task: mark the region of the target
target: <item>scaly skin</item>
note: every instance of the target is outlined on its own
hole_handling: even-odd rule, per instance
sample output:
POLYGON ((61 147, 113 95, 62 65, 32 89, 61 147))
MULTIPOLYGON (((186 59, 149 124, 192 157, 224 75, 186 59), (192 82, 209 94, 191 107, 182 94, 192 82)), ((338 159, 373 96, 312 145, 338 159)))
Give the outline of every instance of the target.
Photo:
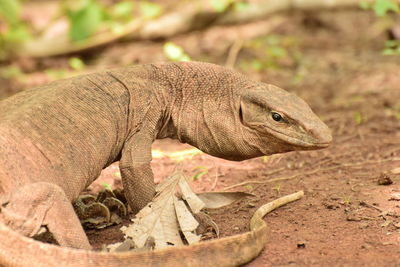
MULTIPOLYGON (((192 62, 188 63, 167 63, 143 65, 101 72, 53 82, 41 87, 25 91, 0 102, 0 199, 2 206, 0 221, 23 235, 34 236, 42 225, 46 225, 60 245, 81 248, 91 248, 70 204, 84 189, 98 177, 102 169, 119 159, 123 184, 129 204, 137 212, 154 197, 154 185, 151 167, 151 145, 155 139, 169 137, 190 144, 211 155, 231 160, 241 160, 295 150, 319 149, 327 146, 332 139, 329 129, 311 110, 303 100, 275 86, 253 81, 231 70, 211 64, 192 62), (282 119, 275 121, 276 115, 282 119)), ((6 231, 3 225, 0 231, 6 231)))

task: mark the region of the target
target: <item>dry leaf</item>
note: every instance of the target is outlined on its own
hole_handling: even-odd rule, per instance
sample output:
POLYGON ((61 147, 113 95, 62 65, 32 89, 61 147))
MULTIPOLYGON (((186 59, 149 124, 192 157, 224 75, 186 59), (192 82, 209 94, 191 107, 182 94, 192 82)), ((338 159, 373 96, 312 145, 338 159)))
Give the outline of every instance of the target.
POLYGON ((196 234, 196 230, 200 224, 192 214, 198 214, 200 210, 206 206, 212 208, 222 207, 246 196, 252 196, 252 194, 237 192, 226 192, 204 193, 198 196, 192 191, 183 174, 181 171, 176 171, 156 188, 156 195, 152 202, 139 212, 133 220, 134 224, 120 229, 131 239, 139 249, 143 247, 149 239, 154 240, 154 247, 157 249, 172 246, 179 246, 184 244, 180 233, 182 233, 188 244, 198 243, 202 237, 196 234), (180 200, 176 197, 176 192, 179 185, 182 198, 186 201, 180 200), (206 202, 205 204, 202 199, 206 202))
MULTIPOLYGON (((180 231, 184 232, 185 236, 189 239, 188 242, 195 242, 196 237, 191 234, 191 226, 189 227, 187 223, 192 222, 190 218, 181 218, 183 217, 192 216, 189 211, 189 215, 183 210, 182 205, 178 204, 179 210, 176 209, 176 205, 174 203, 178 201, 175 195, 177 185, 181 184, 185 187, 186 179, 180 171, 177 171, 156 187, 157 194, 153 201, 140 211, 133 220, 134 224, 122 229, 126 236, 131 237, 137 246, 139 248, 143 247, 149 238, 154 238, 156 249, 171 246, 176 246, 183 245, 180 235, 180 231), (183 223, 183 227, 179 224, 179 223, 183 223), (180 216, 179 221, 177 216, 180 216)), ((196 195, 190 190, 190 187, 186 188, 180 190, 185 192, 189 199, 195 199, 192 195, 196 195)), ((200 205, 195 203, 195 208, 200 205)), ((196 203, 196 200, 192 201, 192 202, 196 203)), ((186 209, 187 211, 186 205, 183 203, 186 209)))
POLYGON ((236 201, 245 197, 251 196, 255 195, 243 192, 206 192, 204 193, 200 193, 196 195, 205 203, 206 208, 214 209, 226 206, 236 201))
POLYGON ((193 192, 186 180, 184 176, 182 174, 182 176, 179 180, 179 186, 181 190, 182 194, 182 198, 187 202, 191 209, 193 213, 198 213, 202 209, 205 207, 205 203, 201 201, 197 195, 193 192))
POLYGON ((191 244, 199 242, 201 238, 201 236, 199 236, 194 233, 197 228, 199 224, 188 209, 184 202, 175 197, 174 200, 174 204, 177 218, 179 222, 180 228, 186 239, 189 244, 191 244))
POLYGON ((139 212, 133 222, 135 222, 124 230, 125 235, 131 237, 135 243, 139 248, 143 247, 149 238, 154 238, 155 242, 155 248, 162 248, 171 245, 182 245, 182 242, 180 238, 179 229, 175 213, 173 202, 173 194, 170 194, 169 198, 167 194, 161 194, 149 205, 139 212))

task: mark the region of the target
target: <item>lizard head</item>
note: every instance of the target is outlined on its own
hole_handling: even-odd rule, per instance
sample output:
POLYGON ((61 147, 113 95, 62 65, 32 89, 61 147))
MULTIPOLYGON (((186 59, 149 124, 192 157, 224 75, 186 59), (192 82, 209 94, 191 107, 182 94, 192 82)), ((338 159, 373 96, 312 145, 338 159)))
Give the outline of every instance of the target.
POLYGON ((191 62, 185 65, 191 72, 186 76, 191 77, 184 80, 185 85, 172 106, 170 121, 163 136, 167 136, 178 139, 182 142, 190 144, 211 155, 225 159, 238 161, 271 154, 280 153, 296 150, 309 150, 327 147, 332 141, 331 133, 328 127, 315 115, 311 109, 302 99, 288 92, 273 85, 252 81, 244 76, 233 71, 211 64, 191 62))
POLYGON ((307 150, 323 148, 328 146, 332 141, 332 136, 330 131, 326 124, 321 121, 313 112, 306 102, 294 95, 278 87, 268 84, 263 84, 255 89, 251 89, 243 92, 240 98, 239 116, 242 124, 247 132, 246 136, 252 136, 257 135, 258 142, 257 146, 263 154, 268 154, 284 152, 294 150, 307 150), (259 142, 266 139, 265 147, 259 142))

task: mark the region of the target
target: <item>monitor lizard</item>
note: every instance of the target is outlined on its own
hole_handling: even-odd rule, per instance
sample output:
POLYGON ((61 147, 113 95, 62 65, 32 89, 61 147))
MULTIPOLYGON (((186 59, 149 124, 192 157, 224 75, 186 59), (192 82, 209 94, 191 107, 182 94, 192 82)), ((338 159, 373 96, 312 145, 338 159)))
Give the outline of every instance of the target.
MULTIPOLYGON (((155 139, 172 138, 196 147, 212 156, 237 161, 296 150, 309 150, 327 147, 332 141, 330 130, 314 113, 302 99, 273 85, 251 80, 233 70, 212 64, 197 62, 182 62, 139 65, 89 74, 52 82, 46 85, 21 92, 0 102, 0 234, 0 263, 11 265, 48 259, 78 262, 97 262, 111 267, 110 261, 122 262, 128 258, 140 260, 140 253, 133 257, 126 254, 102 254, 98 252, 82 250, 91 248, 83 229, 70 203, 98 177, 102 169, 114 162, 119 161, 123 184, 128 202, 134 212, 139 211, 154 197, 155 189, 151 167, 151 145, 155 139), (62 247, 42 243, 22 236, 34 237, 44 225, 62 247), (99 253, 100 261, 94 259, 99 253)), ((176 256, 183 257, 191 250, 183 247, 176 256)), ((217 250, 214 257, 219 257, 217 250)))

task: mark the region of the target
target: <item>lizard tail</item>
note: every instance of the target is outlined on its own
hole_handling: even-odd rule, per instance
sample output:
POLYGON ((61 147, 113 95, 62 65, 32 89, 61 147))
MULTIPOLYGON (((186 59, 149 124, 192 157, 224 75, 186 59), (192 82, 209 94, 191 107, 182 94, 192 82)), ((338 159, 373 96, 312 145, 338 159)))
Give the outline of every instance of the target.
POLYGON ((177 267, 182 266, 235 266, 246 263, 258 255, 264 247, 266 240, 266 226, 265 224, 255 230, 239 235, 198 243, 190 246, 174 247, 152 251, 132 252, 115 252, 111 253, 90 251, 86 250, 63 247, 50 244, 42 243, 16 233, 4 224, 0 222, 0 234, 1 238, 0 247, 0 266, 11 266, 15 267, 20 266, 41 266, 45 267, 58 266, 128 266, 172 266, 177 267))

